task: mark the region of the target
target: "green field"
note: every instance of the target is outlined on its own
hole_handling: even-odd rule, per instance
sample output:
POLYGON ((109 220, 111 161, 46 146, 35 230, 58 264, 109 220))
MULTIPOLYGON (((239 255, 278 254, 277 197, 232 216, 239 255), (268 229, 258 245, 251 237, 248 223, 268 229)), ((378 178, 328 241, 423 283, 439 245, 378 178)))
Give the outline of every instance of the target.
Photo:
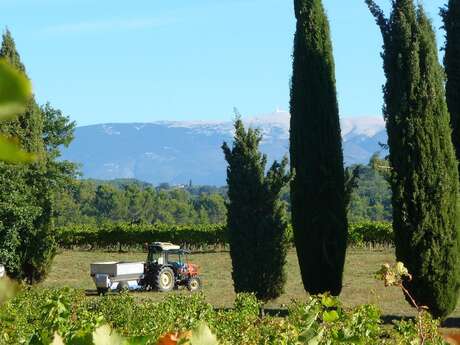
MULTIPOLYGON (((350 306, 370 302, 379 305, 384 316, 400 316, 413 315, 413 311, 403 297, 401 292, 396 288, 384 288, 382 282, 376 281, 373 277, 373 273, 380 268, 381 263, 394 262, 394 253, 392 249, 349 249, 346 263, 344 279, 344 286, 341 298, 345 305, 350 306)), ((128 261, 145 260, 146 254, 141 252, 124 253, 97 251, 62 251, 56 256, 49 278, 41 285, 45 287, 60 287, 67 286, 86 289, 95 289, 89 274, 89 263, 96 261, 128 261)), ((189 260, 199 265, 203 282, 203 290, 208 301, 216 307, 228 307, 232 305, 235 296, 232 285, 230 256, 228 252, 192 254, 189 260)), ((288 279, 284 294, 276 300, 268 303, 267 308, 282 308, 293 299, 303 300, 306 296, 301 281, 295 250, 291 250, 288 255, 287 269, 288 279)), ((167 294, 155 292, 132 293, 139 299, 147 298, 159 300, 167 294)), ((451 316, 457 320, 460 316, 460 306, 451 316)), ((171 293, 189 293, 185 289, 171 293)))

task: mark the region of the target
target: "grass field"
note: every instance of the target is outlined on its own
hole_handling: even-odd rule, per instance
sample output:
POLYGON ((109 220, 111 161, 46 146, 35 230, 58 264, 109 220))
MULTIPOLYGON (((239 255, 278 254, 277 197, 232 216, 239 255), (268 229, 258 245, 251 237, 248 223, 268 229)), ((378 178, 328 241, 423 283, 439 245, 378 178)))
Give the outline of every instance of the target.
MULTIPOLYGON (((383 288, 383 283, 374 279, 373 274, 385 262, 393 263, 394 259, 394 253, 392 249, 348 249, 344 278, 344 286, 341 299, 346 306, 351 306, 371 302, 379 305, 384 315, 391 316, 404 316, 413 315, 414 313, 397 288, 383 288)), ((94 285, 89 275, 89 263, 96 261, 144 261, 147 254, 140 252, 126 253, 95 251, 62 251, 56 257, 49 278, 41 285, 45 287, 60 287, 67 286, 86 289, 94 289, 94 285)), ((232 305, 235 296, 232 285, 230 256, 228 252, 197 254, 191 255, 190 261, 199 265, 203 282, 203 290, 208 301, 216 307, 228 307, 232 305)), ((301 281, 295 250, 291 250, 288 255, 287 269, 288 279, 284 294, 276 300, 268 303, 267 308, 282 308, 293 299, 303 300, 306 296, 301 281)), ((158 300, 164 298, 165 293, 152 292, 132 293, 139 299, 148 298, 158 300)), ((460 306, 451 316, 456 326, 460 316, 460 306)), ((171 293, 189 293, 185 289, 171 293)))

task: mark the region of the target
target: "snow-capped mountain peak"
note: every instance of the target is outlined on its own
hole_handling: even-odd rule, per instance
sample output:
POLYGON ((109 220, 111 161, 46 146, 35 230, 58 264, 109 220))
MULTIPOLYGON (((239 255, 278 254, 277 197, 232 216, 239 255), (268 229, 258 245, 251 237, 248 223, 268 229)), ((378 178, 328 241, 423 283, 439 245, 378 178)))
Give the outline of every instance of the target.
MULTIPOLYGON (((225 185, 226 164, 221 148, 223 141, 231 142, 233 135, 233 125, 231 120, 228 121, 159 121, 148 123, 117 123, 77 127, 75 134, 75 139, 69 147, 63 151, 63 158, 81 163, 84 177, 102 179, 125 178, 135 178, 156 184, 163 182, 182 184, 191 180, 196 184, 225 185)), ((379 143, 386 143, 386 133, 383 119, 376 117, 346 117, 341 120, 345 164, 367 163, 372 154, 381 150, 379 143)), ((261 150, 268 155, 269 160, 280 159, 289 152, 289 130, 290 116, 288 111, 279 110, 269 114, 243 118, 244 125, 260 129, 263 136, 261 150)))
POLYGON ((386 126, 382 117, 345 117, 341 119, 341 130, 343 139, 353 136, 361 136, 372 137, 383 130, 386 126))

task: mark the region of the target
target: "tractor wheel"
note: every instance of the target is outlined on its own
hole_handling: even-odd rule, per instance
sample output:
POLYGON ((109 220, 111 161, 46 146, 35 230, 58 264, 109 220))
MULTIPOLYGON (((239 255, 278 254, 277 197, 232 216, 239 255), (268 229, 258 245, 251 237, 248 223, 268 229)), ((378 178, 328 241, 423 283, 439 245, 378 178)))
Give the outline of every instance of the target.
POLYGON ((158 291, 162 292, 166 292, 170 291, 174 288, 175 284, 175 278, 173 270, 169 267, 162 267, 164 268, 160 269, 157 275, 156 280, 156 287, 158 291))
POLYGON ((97 291, 98 295, 104 295, 108 292, 108 288, 97 288, 97 291))
POLYGON ((120 292, 129 290, 129 287, 128 282, 124 281, 120 281, 117 286, 117 291, 120 292))
POLYGON ((190 278, 189 278, 187 282, 187 287, 190 292, 198 291, 201 287, 201 282, 199 277, 195 276, 190 278))

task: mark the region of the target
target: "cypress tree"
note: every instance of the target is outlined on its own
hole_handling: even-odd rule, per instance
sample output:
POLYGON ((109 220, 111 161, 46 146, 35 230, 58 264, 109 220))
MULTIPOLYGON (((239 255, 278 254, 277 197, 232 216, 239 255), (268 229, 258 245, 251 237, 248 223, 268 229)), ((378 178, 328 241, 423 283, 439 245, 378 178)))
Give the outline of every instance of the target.
POLYGON ((388 135, 390 165, 392 169, 390 180, 392 190, 393 222, 397 259, 403 262, 413 276, 413 281, 404 283, 419 305, 426 305, 435 317, 445 317, 454 309, 457 302, 459 287, 459 236, 456 222, 458 179, 457 163, 452 142, 443 82, 443 71, 438 61, 435 36, 430 22, 421 6, 416 9, 412 0, 394 0, 391 16, 387 20, 379 7, 371 0, 366 1, 382 32, 384 44, 382 57, 387 80, 384 89, 384 113, 388 135))
POLYGON ((335 80, 335 69, 328 21, 321 0, 295 0, 294 4, 297 23, 294 41, 293 66, 290 107, 291 115, 290 144, 291 166, 295 175, 291 183, 292 220, 295 242, 303 283, 306 290, 314 295, 328 291, 337 296, 341 291, 347 238, 347 223, 345 207, 344 175, 343 158, 335 80))
POLYGON ((232 274, 235 292, 253 292, 258 299, 265 301, 276 298, 282 294, 286 278, 284 267, 288 245, 287 233, 288 221, 286 216, 285 205, 280 199, 281 189, 288 183, 290 176, 286 174, 285 170, 288 163, 286 158, 280 163, 275 161, 265 176, 264 174, 267 158, 259 152, 259 144, 262 138, 260 132, 251 128, 246 131, 240 118, 235 121, 235 136, 232 149, 225 142, 222 147, 228 164, 227 171, 228 194, 229 200, 227 204, 227 221, 232 267, 232 274))
MULTIPOLYGON (((33 283, 41 280, 45 277, 55 253, 55 244, 52 226, 52 211, 51 182, 48 177, 47 160, 43 138, 43 121, 40 109, 32 96, 29 101, 24 112, 14 119, 0 123, 0 133, 6 136, 18 141, 23 149, 34 154, 37 158, 35 163, 27 165, 16 165, 0 162, 0 261, 5 263, 8 273, 11 277, 33 283)), ((12 66, 25 74, 25 68, 21 61, 10 32, 6 29, 0 50, 0 58, 4 59, 12 66)))
POLYGON ((444 63, 447 80, 446 81, 446 93, 448 108, 450 112, 452 132, 452 138, 458 161, 460 161, 460 0, 449 0, 448 4, 446 8, 441 9, 441 13, 444 23, 444 28, 446 32, 446 37, 444 63))

